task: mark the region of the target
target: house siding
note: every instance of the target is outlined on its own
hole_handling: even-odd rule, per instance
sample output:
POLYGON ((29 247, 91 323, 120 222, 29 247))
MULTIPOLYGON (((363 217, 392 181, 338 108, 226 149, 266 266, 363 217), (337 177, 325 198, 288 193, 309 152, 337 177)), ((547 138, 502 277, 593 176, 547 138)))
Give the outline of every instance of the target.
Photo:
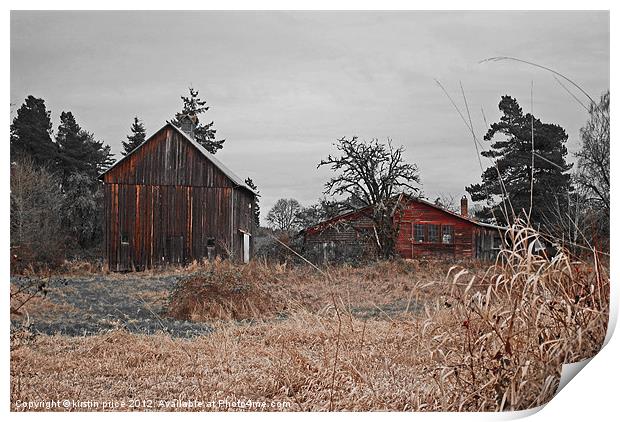
MULTIPOLYGON (((492 259, 496 256, 497 250, 493 249, 499 236, 498 229, 483 227, 475 222, 416 199, 405 200, 402 208, 395 217, 399 229, 396 244, 396 251, 401 257, 409 259, 427 257, 435 257, 465 259, 492 259), (414 237, 415 225, 420 225, 425 237, 420 241, 414 237), (429 237, 429 231, 431 226, 435 227, 438 232, 438 238, 433 242, 429 237), (451 240, 448 244, 443 241, 444 227, 447 233, 451 233, 451 240)), ((375 240, 373 233, 373 223, 366 208, 352 213, 334 218, 304 230, 304 243, 308 246, 322 244, 341 245, 345 248, 358 244, 363 241, 367 242, 369 247, 375 240)))

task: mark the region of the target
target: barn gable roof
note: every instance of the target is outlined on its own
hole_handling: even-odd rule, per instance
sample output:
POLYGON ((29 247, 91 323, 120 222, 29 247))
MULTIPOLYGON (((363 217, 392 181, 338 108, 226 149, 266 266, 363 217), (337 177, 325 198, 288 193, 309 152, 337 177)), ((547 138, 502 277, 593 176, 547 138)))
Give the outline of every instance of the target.
POLYGON ((237 175, 227 167, 211 153, 205 149, 202 145, 179 128, 167 121, 165 125, 150 136, 144 142, 134 149, 131 152, 120 159, 98 177, 101 181, 104 175, 106 174, 123 162, 131 156, 148 142, 158 133, 168 126, 172 128, 189 142, 208 160, 212 163, 230 179, 237 187, 244 188, 256 196, 258 194, 253 190, 237 175))
MULTIPOLYGON (((338 222, 357 218, 359 216, 364 215, 367 210, 368 212, 371 206, 367 206, 343 213, 331 218, 318 223, 312 226, 306 228, 300 231, 300 234, 306 233, 311 234, 323 231, 338 222)), ((466 221, 477 226, 499 230, 504 230, 508 228, 504 227, 498 226, 492 224, 484 223, 451 211, 421 198, 407 196, 407 199, 411 201, 415 201, 434 208, 452 216, 466 221)))

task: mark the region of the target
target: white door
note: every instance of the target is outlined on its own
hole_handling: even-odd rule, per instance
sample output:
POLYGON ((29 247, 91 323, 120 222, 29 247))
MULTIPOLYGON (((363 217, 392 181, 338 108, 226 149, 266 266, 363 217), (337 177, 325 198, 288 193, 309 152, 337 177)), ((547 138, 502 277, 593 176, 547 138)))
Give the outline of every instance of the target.
POLYGON ((250 235, 246 233, 243 233, 243 261, 244 263, 248 263, 250 258, 250 235))

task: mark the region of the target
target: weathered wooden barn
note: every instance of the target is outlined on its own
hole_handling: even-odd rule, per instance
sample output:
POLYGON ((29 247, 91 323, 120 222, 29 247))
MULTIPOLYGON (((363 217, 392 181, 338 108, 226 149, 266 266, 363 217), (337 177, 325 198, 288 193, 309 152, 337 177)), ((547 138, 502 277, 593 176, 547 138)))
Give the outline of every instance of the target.
POLYGON ((105 257, 111 270, 122 271, 135 269, 139 270, 169 264, 181 264, 205 258, 228 257, 247 263, 253 252, 253 246, 255 194, 244 182, 184 131, 168 123, 99 177, 104 182, 105 202, 105 257))
MULTIPOLYGON (((399 226, 396 248, 398 254, 404 258, 435 257, 465 258, 488 260, 496 258, 501 245, 501 233, 502 228, 472 220, 467 213, 468 206, 466 196, 461 201, 461 214, 454 213, 422 199, 411 197, 403 197, 400 209, 394 217, 399 226)), ((372 208, 367 207, 345 213, 305 229, 300 233, 303 237, 306 250, 322 250, 318 255, 323 261, 337 258, 347 254, 347 250, 359 253, 364 249, 364 244, 375 241, 373 234, 372 208)))

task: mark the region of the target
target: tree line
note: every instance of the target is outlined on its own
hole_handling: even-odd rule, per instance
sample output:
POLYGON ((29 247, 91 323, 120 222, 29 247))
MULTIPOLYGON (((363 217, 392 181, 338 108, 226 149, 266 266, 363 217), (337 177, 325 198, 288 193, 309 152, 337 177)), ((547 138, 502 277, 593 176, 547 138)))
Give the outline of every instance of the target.
POLYGON ((31 263, 57 263, 67 255, 79 254, 90 250, 101 242, 103 236, 101 203, 104 195, 96 177, 114 162, 109 146, 96 139, 94 134, 81 127, 71 111, 63 111, 60 115, 60 121, 55 134, 52 128, 51 113, 46 107, 45 100, 29 95, 18 110, 10 128, 11 190, 11 252, 14 263, 25 265, 31 263))
MULTIPOLYGON (((586 123, 580 131, 581 145, 574 164, 567 163, 567 134, 560 125, 543 122, 532 114, 523 112, 516 99, 504 95, 498 105, 501 115, 498 121, 491 124, 484 138, 488 147, 480 154, 492 163, 481 175, 481 181, 465 188, 477 206, 476 219, 504 226, 522 218, 541 231, 569 245, 593 244, 602 249, 609 248, 610 188, 609 132, 609 90, 597 102, 590 104, 586 123)), ((71 111, 62 111, 56 132, 52 129, 51 111, 47 110, 44 100, 30 95, 18 109, 10 127, 11 185, 11 252, 13 261, 50 263, 74 256, 93 255, 99 257, 103 238, 103 189, 97 177, 115 162, 110 147, 81 126, 71 111)), ((321 159, 317 167, 326 166, 334 173, 324 186, 324 198, 306 208, 293 198, 281 198, 265 216, 270 227, 285 232, 293 232, 351 210, 370 207, 375 228, 378 256, 388 258, 394 255, 398 228, 391 219, 398 206, 397 196, 402 193, 414 196, 422 194, 418 166, 403 159, 404 148, 387 141, 342 137, 334 144, 338 154, 321 159)), ((213 121, 205 123, 199 119, 209 108, 196 90, 190 87, 188 96, 181 96, 182 106, 170 122, 188 132, 210 153, 215 154, 224 147, 225 139, 217 139, 213 121)), ((130 132, 122 142, 122 155, 128 155, 146 140, 146 128, 136 115, 130 126, 130 132)), ((257 187, 249 177, 245 183, 258 194, 257 187)), ((257 205, 254 218, 257 227, 260 222, 260 211, 257 205)))
MULTIPOLYGON (((521 221, 576 252, 586 244, 607 251, 609 247, 610 190, 609 167, 609 90, 601 96, 599 103, 590 104, 586 125, 580 130, 581 146, 576 155, 576 165, 567 162, 568 152, 566 145, 568 136, 563 128, 556 124, 546 123, 529 113, 524 113, 516 99, 507 95, 502 97, 498 106, 501 115, 498 121, 491 124, 484 137, 487 147, 480 154, 491 163, 482 173, 480 182, 465 187, 475 205, 475 218, 481 221, 504 226, 521 221)), ((280 198, 268 212, 266 220, 270 228, 289 233, 309 227, 344 212, 370 206, 376 236, 377 255, 384 258, 394 257, 398 226, 392 217, 398 207, 397 196, 402 193, 414 196, 421 194, 419 171, 415 164, 406 163, 402 155, 404 147, 393 147, 391 140, 380 142, 376 139, 366 141, 354 137, 339 139, 334 145, 340 154, 319 161, 318 167, 327 166, 335 173, 325 184, 324 194, 329 196, 306 208, 293 198, 280 198)), ((451 209, 455 207, 443 198, 437 198, 435 203, 451 209)))

